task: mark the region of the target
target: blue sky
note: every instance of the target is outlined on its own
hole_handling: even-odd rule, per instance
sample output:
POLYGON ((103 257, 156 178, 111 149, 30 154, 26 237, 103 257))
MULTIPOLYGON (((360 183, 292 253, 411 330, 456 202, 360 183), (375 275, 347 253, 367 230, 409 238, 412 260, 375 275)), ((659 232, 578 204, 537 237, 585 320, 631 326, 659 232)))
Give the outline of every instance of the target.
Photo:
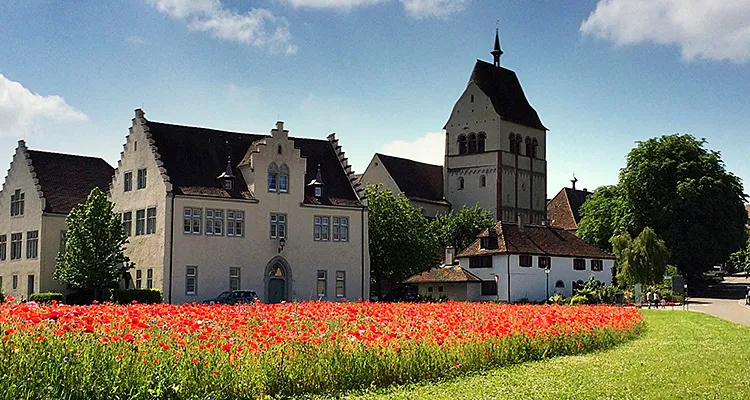
POLYGON ((476 58, 488 60, 497 19, 503 48, 502 65, 516 71, 529 100, 548 129, 548 196, 553 196, 576 173, 582 188, 615 183, 625 156, 638 140, 678 132, 708 139, 710 148, 721 152, 728 169, 747 181, 750 177, 746 127, 750 117, 750 3, 727 0, 593 0, 570 2, 483 0, 175 0, 71 1, 3 0, 0 5, 0 162, 7 167, 18 138, 25 138, 30 148, 102 156, 115 166, 135 108, 142 107, 150 120, 249 132, 268 132, 280 118, 295 136, 324 138, 329 132, 336 131, 357 173, 362 171, 376 151, 438 163, 442 160, 442 127, 467 82, 476 58))

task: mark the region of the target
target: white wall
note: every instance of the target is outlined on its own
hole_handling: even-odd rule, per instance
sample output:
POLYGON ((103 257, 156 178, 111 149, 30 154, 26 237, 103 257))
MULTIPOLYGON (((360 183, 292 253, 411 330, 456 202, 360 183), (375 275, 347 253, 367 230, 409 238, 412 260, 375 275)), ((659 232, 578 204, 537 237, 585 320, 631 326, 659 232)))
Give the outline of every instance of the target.
MULTIPOLYGON (((506 255, 502 254, 493 256, 493 268, 469 268, 469 257, 460 258, 460 265, 473 273, 482 280, 494 280, 495 273, 499 276, 498 291, 498 299, 502 301, 508 301, 508 271, 510 271, 510 301, 515 302, 525 298, 531 301, 540 301, 545 299, 547 293, 546 289, 547 279, 543 268, 538 267, 538 256, 532 256, 532 267, 519 267, 519 255, 506 255)), ((586 259, 586 270, 577 271, 573 269, 573 258, 561 257, 551 257, 551 265, 549 279, 549 292, 550 296, 556 293, 555 283, 560 280, 565 284, 561 292, 566 297, 572 296, 572 281, 580 281, 586 282, 592 274, 596 280, 611 286, 612 269, 615 260, 603 259, 603 271, 591 272, 591 259, 586 259)), ((495 296, 480 296, 480 300, 495 300, 495 296)))

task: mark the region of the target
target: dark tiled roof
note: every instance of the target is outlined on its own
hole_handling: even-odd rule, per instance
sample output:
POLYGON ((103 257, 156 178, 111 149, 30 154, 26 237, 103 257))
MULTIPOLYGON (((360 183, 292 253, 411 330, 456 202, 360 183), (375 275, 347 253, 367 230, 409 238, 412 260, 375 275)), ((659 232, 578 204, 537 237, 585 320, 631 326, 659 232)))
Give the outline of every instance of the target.
POLYGON ((581 206, 585 201, 591 192, 567 188, 563 188, 556 196, 547 203, 547 218, 552 226, 568 230, 577 230, 581 217, 579 211, 581 206))
POLYGON ((503 119, 531 127, 547 130, 540 120, 538 114, 528 102, 515 72, 502 67, 498 67, 478 59, 471 76, 470 82, 475 82, 478 86, 490 99, 497 114, 503 119))
POLYGON ((496 226, 498 244, 497 249, 481 249, 479 238, 488 236, 488 230, 484 230, 472 244, 460 253, 458 257, 464 257, 478 255, 501 254, 519 254, 544 255, 566 257, 599 258, 614 259, 612 255, 601 250, 597 247, 585 242, 569 231, 559 228, 548 226, 526 225, 520 229, 516 223, 498 222, 496 226))
POLYGON ((107 162, 100 158, 48 152, 33 150, 27 150, 46 202, 45 212, 67 214, 77 205, 85 202, 90 192, 96 187, 106 193, 109 189, 114 170, 107 162))
MULTIPOLYGON (((268 137, 264 135, 230 132, 198 127, 191 127, 148 121, 147 125, 157 148, 174 190, 178 194, 234 198, 252 198, 241 172, 235 169, 235 184, 232 190, 227 191, 220 184, 217 177, 226 170, 227 153, 231 154, 232 164, 236 166, 243 158, 255 141, 268 137)), ((291 138, 307 162, 305 185, 315 178, 319 164, 325 186, 323 192, 324 196, 319 200, 313 196, 312 189, 306 187, 305 203, 331 205, 360 205, 358 198, 330 142, 325 139, 291 138)))
POLYGON ((389 173, 406 197, 415 200, 445 203, 443 195, 443 166, 423 163, 407 159, 376 153, 381 161, 383 166, 389 173))
POLYGON ((481 282, 481 279, 476 276, 472 273, 459 266, 448 266, 444 267, 439 267, 423 273, 411 276, 402 283, 410 284, 425 283, 461 282, 481 282))

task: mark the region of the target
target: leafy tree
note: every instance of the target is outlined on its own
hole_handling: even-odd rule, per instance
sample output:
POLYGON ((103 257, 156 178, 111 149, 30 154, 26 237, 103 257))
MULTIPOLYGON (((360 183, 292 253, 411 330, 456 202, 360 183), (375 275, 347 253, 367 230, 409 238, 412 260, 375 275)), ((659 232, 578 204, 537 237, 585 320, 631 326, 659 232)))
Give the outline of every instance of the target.
POLYGON ((53 275, 54 279, 71 285, 76 288, 92 291, 95 299, 100 298, 102 289, 117 285, 125 270, 132 268, 128 258, 124 254, 124 246, 127 242, 127 236, 123 229, 120 216, 112 211, 112 204, 100 189, 94 188, 89 195, 86 203, 79 205, 71 211, 66 220, 68 227, 66 238, 66 252, 58 254, 56 269, 53 275))
POLYGON ((581 217, 576 234, 586 242, 593 244, 606 251, 612 251, 612 246, 610 240, 613 236, 631 230, 632 226, 631 214, 627 203, 623 196, 619 187, 615 185, 598 187, 586 200, 579 210, 581 217))
POLYGON ((731 255, 729 260, 732 265, 734 270, 741 271, 746 273, 750 273, 750 232, 746 232, 745 236, 746 236, 744 245, 737 251, 731 255))
POLYGON ((664 241, 658 238, 655 232, 651 228, 647 227, 633 240, 628 232, 612 237, 612 244, 617 264, 617 281, 626 286, 630 287, 637 283, 647 285, 662 282, 666 269, 669 256, 669 251, 664 241))
POLYGON ((381 190, 380 185, 369 185, 366 190, 369 212, 369 240, 372 288, 374 293, 382 297, 391 286, 414 274, 423 272, 435 266, 439 259, 435 249, 437 248, 437 238, 426 219, 418 209, 414 208, 406 197, 402 194, 395 196, 388 190, 381 190))
POLYGON ((457 213, 440 214, 432 223, 434 229, 437 233, 439 246, 442 247, 452 246, 459 252, 469 246, 484 229, 494 226, 496 222, 493 216, 489 211, 478 206, 469 208, 465 206, 457 213))
POLYGON ((726 170, 719 153, 705 148, 706 141, 697 139, 690 135, 675 135, 649 139, 641 143, 628 154, 626 165, 620 172, 620 186, 631 211, 635 230, 630 233, 639 232, 648 225, 658 231, 671 251, 672 261, 689 280, 700 280, 701 274, 713 265, 723 262, 742 245, 744 237, 744 226, 747 218, 744 206, 745 197, 740 179, 726 170))

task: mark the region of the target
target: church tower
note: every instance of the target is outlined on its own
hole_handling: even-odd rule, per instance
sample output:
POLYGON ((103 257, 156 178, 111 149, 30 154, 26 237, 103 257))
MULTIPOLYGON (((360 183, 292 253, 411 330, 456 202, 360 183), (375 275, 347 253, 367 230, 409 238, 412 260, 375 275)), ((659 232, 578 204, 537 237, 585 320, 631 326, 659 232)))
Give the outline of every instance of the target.
POLYGON ((515 72, 500 66, 501 48, 497 30, 492 54, 494 63, 477 60, 466 88, 456 103, 444 128, 446 132, 444 171, 444 195, 455 210, 460 210, 464 205, 470 207, 478 204, 494 213, 497 220, 516 221, 520 215, 525 223, 540 224, 546 217, 547 180, 546 143, 547 128, 543 125, 537 113, 527 100, 515 72))

